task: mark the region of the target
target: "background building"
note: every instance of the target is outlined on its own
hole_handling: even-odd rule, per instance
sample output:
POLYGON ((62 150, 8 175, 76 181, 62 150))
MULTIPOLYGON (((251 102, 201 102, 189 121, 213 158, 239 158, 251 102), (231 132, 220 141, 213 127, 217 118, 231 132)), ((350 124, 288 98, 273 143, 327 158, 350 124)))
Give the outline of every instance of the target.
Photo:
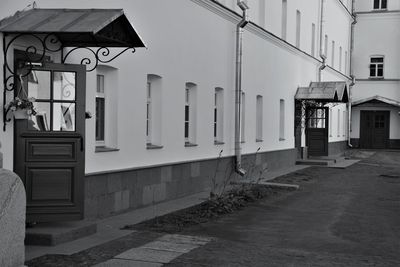
MULTIPOLYGON (((212 177, 222 178, 229 174, 234 154, 235 52, 236 25, 242 17, 235 1, 189 0, 166 1, 162 0, 110 1, 61 1, 37 0, 37 8, 98 8, 105 9, 122 8, 148 49, 138 48, 135 54, 127 53, 106 64, 99 64, 95 71, 86 74, 85 110, 93 114, 93 118, 85 120, 85 159, 79 163, 84 167, 85 190, 84 195, 84 217, 99 217, 203 191, 210 187, 212 177)), ((327 0, 261 0, 248 2, 251 23, 245 26, 243 40, 242 115, 242 152, 244 156, 243 168, 272 171, 295 164, 299 150, 295 145, 295 96, 299 87, 308 87, 311 82, 328 81, 350 83, 350 47, 352 15, 351 1, 327 0), (326 67, 320 71, 322 64, 321 55, 326 56, 326 67)), ((348 136, 348 111, 345 103, 323 103, 330 111, 326 114, 329 154, 338 154, 346 147, 348 136)), ((15 169, 14 122, 11 121, 0 135, 4 157, 4 168, 15 169)), ((10 16, 27 6, 29 1, 6 1, 0 11, 0 18, 10 16)), ((306 136, 302 128, 299 145, 306 146, 306 136)), ((68 63, 79 63, 82 55, 69 58, 68 63)), ((16 48, 25 49, 29 44, 19 43, 16 48)), ((56 61, 56 55, 49 55, 56 61)))
POLYGON ((400 1, 396 0, 363 1, 357 0, 355 7, 357 18, 354 34, 354 52, 352 56, 354 72, 357 80, 353 90, 353 109, 351 138, 353 146, 364 148, 400 148, 400 71, 400 53, 399 49, 400 41, 400 32, 398 28, 400 24, 400 1))

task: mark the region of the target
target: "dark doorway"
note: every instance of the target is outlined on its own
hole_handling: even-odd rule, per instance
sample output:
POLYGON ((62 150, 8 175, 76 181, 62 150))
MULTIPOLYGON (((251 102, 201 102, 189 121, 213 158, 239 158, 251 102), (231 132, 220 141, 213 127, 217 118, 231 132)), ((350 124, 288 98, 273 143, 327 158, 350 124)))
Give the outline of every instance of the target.
POLYGON ((360 111, 360 147, 363 148, 378 149, 382 149, 387 148, 388 144, 389 138, 390 111, 360 111))
POLYGON ((308 147, 308 156, 328 156, 328 127, 329 109, 324 107, 315 107, 311 108, 306 108, 306 144, 308 147))
POLYGON ((34 97, 37 114, 26 119, 20 120, 15 119, 14 170, 22 179, 26 188, 27 200, 27 222, 33 222, 74 220, 83 219, 84 167, 85 163, 84 148, 85 122, 85 99, 86 71, 84 66, 62 64, 44 63, 43 66, 36 66, 30 71, 30 66, 18 70, 19 75, 16 79, 15 95, 23 98, 34 97))

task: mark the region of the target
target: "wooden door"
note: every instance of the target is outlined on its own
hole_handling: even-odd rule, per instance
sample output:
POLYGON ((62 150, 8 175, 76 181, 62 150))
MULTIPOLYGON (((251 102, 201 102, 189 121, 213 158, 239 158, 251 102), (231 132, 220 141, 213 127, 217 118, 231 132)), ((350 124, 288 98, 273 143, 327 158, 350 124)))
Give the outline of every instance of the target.
POLYGON ((308 108, 306 111, 306 143, 308 147, 308 156, 328 156, 328 129, 329 121, 328 123, 329 113, 329 109, 324 107, 318 107, 314 108, 308 108))
POLYGON ((78 220, 83 218, 84 169, 85 101, 85 93, 86 77, 85 66, 79 65, 53 64, 47 63, 41 67, 36 67, 28 74, 27 68, 18 70, 19 76, 18 83, 22 85, 21 90, 16 89, 16 95, 23 97, 33 97, 37 100, 34 104, 37 111, 36 115, 24 120, 15 120, 14 168, 15 172, 21 177, 25 185, 27 197, 27 222, 78 220))
POLYGON ((387 148, 389 139, 390 119, 390 111, 361 111, 360 116, 360 147, 370 149, 382 149, 387 148))

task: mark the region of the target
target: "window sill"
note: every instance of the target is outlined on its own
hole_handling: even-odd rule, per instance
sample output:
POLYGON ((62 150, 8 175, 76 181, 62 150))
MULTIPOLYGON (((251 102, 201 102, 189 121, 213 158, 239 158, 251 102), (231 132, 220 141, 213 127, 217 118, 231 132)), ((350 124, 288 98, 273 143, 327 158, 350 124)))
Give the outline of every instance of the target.
POLYGON ((384 80, 384 77, 370 77, 367 79, 374 80, 384 80))
POLYGON ((185 142, 185 147, 194 147, 198 146, 198 144, 187 142, 185 142))
POLYGON ((219 141, 214 141, 214 145, 223 145, 226 143, 219 141))
POLYGON ((104 146, 96 146, 95 151, 95 153, 109 152, 113 152, 118 151, 121 149, 115 148, 104 146))
POLYGON ((279 141, 285 141, 287 139, 283 138, 279 138, 279 141))
POLYGON ((163 147, 163 146, 151 144, 152 143, 148 143, 147 145, 146 143, 146 149, 162 149, 163 147))
POLYGON ((256 142, 263 142, 263 140, 261 139, 256 139, 256 142))

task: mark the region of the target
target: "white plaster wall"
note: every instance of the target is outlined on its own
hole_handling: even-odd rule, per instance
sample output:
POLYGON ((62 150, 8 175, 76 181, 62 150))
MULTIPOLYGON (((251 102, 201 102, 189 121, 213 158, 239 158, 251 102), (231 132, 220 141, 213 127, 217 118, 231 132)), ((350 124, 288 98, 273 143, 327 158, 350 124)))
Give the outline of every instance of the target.
MULTIPOLYGON (((118 85, 114 89, 118 97, 116 130, 112 133, 120 150, 115 152, 95 153, 94 118, 86 121, 86 173, 198 159, 217 157, 219 152, 223 149, 223 155, 234 155, 234 101, 235 27, 236 20, 230 15, 223 17, 191 1, 138 0, 131 3, 122 0, 116 1, 60 1, 38 0, 38 7, 77 8, 123 8, 128 18, 147 45, 147 49, 138 49, 135 54, 127 53, 110 64, 118 78, 118 85), (150 150, 146 149, 145 125, 146 85, 147 74, 156 74, 162 77, 162 141, 163 149, 150 150), (197 87, 198 114, 197 119, 197 147, 184 147, 184 84, 189 81, 195 83, 197 87), (215 146, 213 142, 213 96, 215 87, 224 88, 224 137, 225 145, 215 146)), ((243 88, 246 92, 246 141, 243 145, 243 153, 253 153, 261 146, 261 151, 267 151, 294 148, 294 141, 293 123, 294 119, 294 95, 298 86, 306 86, 317 79, 317 70, 320 63, 316 60, 253 27, 249 27, 244 34, 243 69, 243 88), (264 143, 255 143, 255 109, 256 95, 262 95, 264 102, 264 143), (285 99, 285 141, 279 141, 279 99, 285 99)), ((301 48, 310 54, 311 24, 315 20, 318 32, 319 1, 314 0, 315 7, 306 0, 288 3, 288 42, 295 43, 295 19, 296 9, 302 10, 302 27, 301 48)), ((345 10, 333 2, 327 12, 336 12, 336 16, 327 16, 327 25, 338 23, 338 28, 329 26, 325 29, 332 32, 331 36, 335 36, 345 44, 348 37, 348 29, 338 29, 347 25, 338 21, 346 20, 345 10)), ((12 170, 12 127, 8 127, 5 133, 0 133, 4 154, 4 166, 12 170)), ((266 22, 280 34, 280 2, 275 0, 267 11, 266 22), (276 14, 273 20, 267 14, 276 14)), ((88 111, 95 112, 95 72, 87 74, 87 99, 86 106, 88 111)), ((7 5, 7 11, 1 8, 0 14, 12 14, 26 5, 25 1, 9 1, 7 5)), ((346 80, 346 77, 327 68, 324 72, 323 79, 327 81, 338 80, 346 80)), ((330 138, 330 142, 345 140, 345 136, 330 138)), ((232 4, 230 0, 226 0, 226 4, 232 4)))
POLYGON ((352 116, 351 138, 360 138, 360 111, 363 110, 379 110, 390 111, 390 124, 389 139, 400 139, 400 118, 399 111, 400 113, 400 108, 392 107, 388 107, 365 106, 361 107, 354 107, 352 110, 354 116, 352 116))
MULTIPOLYGON (((355 3, 355 11, 358 12, 368 12, 373 11, 373 0, 356 0, 355 3)), ((387 9, 390 10, 399 10, 400 8, 400 0, 388 0, 387 3, 387 9)))
POLYGON ((356 85, 353 88, 353 101, 355 101, 370 97, 377 95, 381 96, 395 100, 400 101, 400 81, 357 81, 356 85))
POLYGON ((369 70, 370 56, 375 55, 384 55, 384 79, 400 79, 400 51, 399 47, 400 43, 400 32, 399 28, 400 22, 400 12, 397 13, 385 13, 363 14, 359 14, 357 20, 358 21, 355 27, 354 38, 354 46, 353 61, 354 73, 357 79, 367 79, 369 76, 369 70))

